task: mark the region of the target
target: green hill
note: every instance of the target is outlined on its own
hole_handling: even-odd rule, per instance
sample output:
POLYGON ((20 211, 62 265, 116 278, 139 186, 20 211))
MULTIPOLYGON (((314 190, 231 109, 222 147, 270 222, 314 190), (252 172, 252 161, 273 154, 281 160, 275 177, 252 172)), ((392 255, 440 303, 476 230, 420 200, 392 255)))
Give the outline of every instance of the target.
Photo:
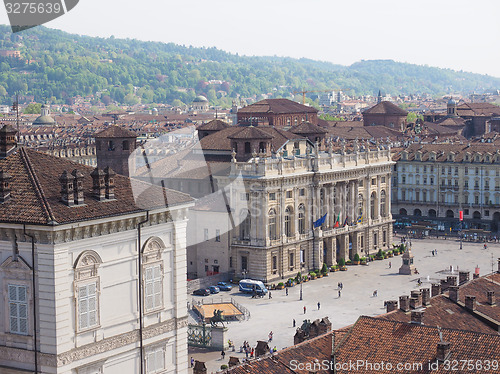
POLYGON ((275 57, 251 57, 232 54, 213 48, 198 48, 155 42, 144 42, 130 39, 98 38, 75 35, 39 26, 13 35, 8 26, 0 25, 0 49, 17 49, 21 51, 22 60, 9 57, 0 57, 0 102, 10 103, 13 95, 18 91, 25 95, 33 95, 36 101, 69 102, 77 95, 85 96, 98 93, 95 100, 107 103, 111 101, 128 104, 143 103, 190 103, 196 95, 205 94, 212 103, 227 106, 237 97, 254 97, 266 93, 278 97, 288 97, 296 90, 321 90, 341 88, 352 94, 376 94, 379 89, 390 94, 407 94, 426 93, 433 94, 482 92, 500 88, 500 79, 489 76, 396 62, 388 60, 362 61, 348 67, 320 61, 275 57))

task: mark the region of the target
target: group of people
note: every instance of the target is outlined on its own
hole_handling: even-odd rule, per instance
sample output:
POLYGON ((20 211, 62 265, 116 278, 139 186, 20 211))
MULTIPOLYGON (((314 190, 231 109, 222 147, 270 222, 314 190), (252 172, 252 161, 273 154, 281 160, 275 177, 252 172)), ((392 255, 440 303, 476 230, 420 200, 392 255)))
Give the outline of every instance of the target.
POLYGON ((431 251, 432 255, 433 256, 437 256, 437 252, 438 254, 437 249, 435 249, 431 251))
MULTIPOLYGON (((240 353, 245 352, 246 357, 248 360, 249 356, 252 358, 254 357, 254 348, 252 347, 250 347, 249 343, 246 341, 244 341, 242 347, 240 347, 240 353)), ((271 333, 272 335, 272 332, 271 333)))

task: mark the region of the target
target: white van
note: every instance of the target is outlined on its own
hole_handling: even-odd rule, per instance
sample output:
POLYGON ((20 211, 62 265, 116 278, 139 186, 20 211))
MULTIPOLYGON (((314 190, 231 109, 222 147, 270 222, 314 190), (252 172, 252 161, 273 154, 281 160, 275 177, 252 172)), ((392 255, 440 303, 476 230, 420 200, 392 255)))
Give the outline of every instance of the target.
POLYGON ((267 293, 268 291, 264 285, 263 282, 255 280, 249 279, 244 279, 239 282, 239 289, 241 292, 248 293, 253 293, 254 291, 258 294, 262 294, 263 295, 267 293))

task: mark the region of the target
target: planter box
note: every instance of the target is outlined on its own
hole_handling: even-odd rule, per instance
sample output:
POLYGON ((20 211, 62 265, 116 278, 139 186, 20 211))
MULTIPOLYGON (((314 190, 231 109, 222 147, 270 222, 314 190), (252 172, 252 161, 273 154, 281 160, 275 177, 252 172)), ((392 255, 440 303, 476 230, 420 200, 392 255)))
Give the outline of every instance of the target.
POLYGON ((283 285, 279 285, 275 288, 279 290, 286 288, 285 287, 284 285, 283 285))
POLYGON ((326 277, 328 276, 328 273, 323 273, 323 276, 326 277))
POLYGON ((324 275, 320 274, 316 277, 318 278, 322 278, 323 276, 324 275))
POLYGON ((365 261, 361 261, 360 263, 361 265, 365 265, 368 263, 365 261))
POLYGON ((345 266, 343 266, 339 269, 342 271, 347 271, 347 267, 345 266))
POLYGON ((381 257, 375 257, 375 260, 382 260, 385 258, 381 257))
POLYGON ((339 271, 339 268, 330 268, 330 272, 334 272, 339 271))
POLYGON ((359 265, 360 263, 360 261, 353 261, 352 264, 355 265, 359 265))
POLYGON ((389 253, 391 254, 388 254, 388 257, 393 257, 393 253, 389 253))

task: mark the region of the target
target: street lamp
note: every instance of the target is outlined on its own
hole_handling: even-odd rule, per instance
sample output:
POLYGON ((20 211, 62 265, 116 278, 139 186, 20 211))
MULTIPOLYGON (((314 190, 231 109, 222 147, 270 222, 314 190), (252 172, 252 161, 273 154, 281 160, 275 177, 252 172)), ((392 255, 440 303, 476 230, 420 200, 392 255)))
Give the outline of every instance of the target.
POLYGON ((302 287, 303 281, 301 278, 300 287, 300 299, 298 300, 302 301, 303 299, 303 289, 302 287))

